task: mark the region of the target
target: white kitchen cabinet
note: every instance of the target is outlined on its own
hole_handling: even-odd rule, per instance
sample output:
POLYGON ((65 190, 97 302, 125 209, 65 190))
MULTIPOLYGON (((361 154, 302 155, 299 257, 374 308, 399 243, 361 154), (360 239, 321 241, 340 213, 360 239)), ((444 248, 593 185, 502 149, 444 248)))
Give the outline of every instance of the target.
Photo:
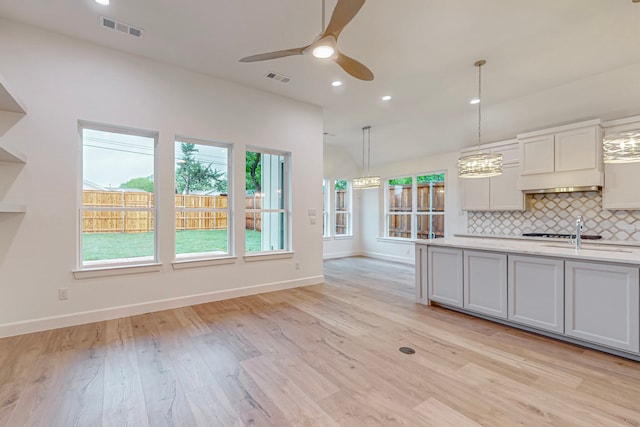
POLYGON ((521 169, 520 171, 521 175, 527 175, 554 172, 555 168, 554 162, 555 156, 554 152, 555 140, 554 135, 544 135, 521 140, 521 158, 520 163, 521 169))
POLYGON ((505 254, 481 251, 464 250, 463 254, 464 258, 464 292, 464 302, 463 307, 468 310, 500 318, 507 318, 507 258, 505 254))
POLYGON ((461 308, 463 307, 463 251, 460 249, 429 246, 427 255, 428 257, 427 267, 429 300, 461 308))
POLYGON ((602 157, 602 129, 599 119, 545 130, 518 135, 520 146, 520 178, 518 188, 522 190, 535 190, 560 187, 575 187, 602 186, 604 181, 602 157))
MULTIPOLYGON (((462 191, 462 209, 469 211, 491 211, 524 210, 524 194, 517 187, 519 172, 518 158, 519 150, 517 142, 511 140, 487 145, 488 151, 501 153, 503 157, 503 174, 494 177, 484 178, 460 179, 462 191)), ((463 151, 461 155, 470 154, 463 151)))
MULTIPOLYGON (((605 181, 602 193, 603 199, 603 209, 610 210, 640 210, 640 192, 638 189, 638 182, 640 182, 640 163, 609 163, 604 165, 605 181)), ((636 116, 623 119, 606 122, 602 124, 605 129, 605 136, 622 132, 634 131, 640 129, 640 116, 636 116)))
POLYGON ((565 331, 566 335, 614 348, 639 353, 640 349, 640 290, 639 268, 635 267, 583 262, 567 261, 565 265, 565 331))
POLYGON ((638 182, 640 182, 640 163, 624 163, 619 164, 605 164, 604 168, 605 174, 605 182, 602 193, 603 197, 603 209, 610 210, 635 210, 640 209, 640 192, 638 188, 638 182))
POLYGON ((508 255, 508 319, 514 322, 558 333, 564 333, 564 261, 560 259, 519 255, 508 255))

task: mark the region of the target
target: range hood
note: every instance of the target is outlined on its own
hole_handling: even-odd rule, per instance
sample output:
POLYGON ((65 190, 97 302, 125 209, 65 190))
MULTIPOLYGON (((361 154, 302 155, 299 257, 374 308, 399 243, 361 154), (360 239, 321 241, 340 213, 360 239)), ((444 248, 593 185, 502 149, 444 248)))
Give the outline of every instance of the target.
POLYGON ((578 192, 599 191, 603 190, 601 186, 577 186, 573 187, 556 187, 540 189, 532 189, 522 190, 526 194, 537 194, 560 193, 578 192))

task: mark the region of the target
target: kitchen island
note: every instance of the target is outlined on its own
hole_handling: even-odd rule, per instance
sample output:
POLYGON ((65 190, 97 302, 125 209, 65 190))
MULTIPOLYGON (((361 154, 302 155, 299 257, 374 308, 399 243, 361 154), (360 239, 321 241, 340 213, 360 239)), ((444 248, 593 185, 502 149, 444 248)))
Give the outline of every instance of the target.
POLYGON ((640 361, 640 246, 613 245, 606 242, 584 243, 578 251, 568 241, 515 238, 491 238, 484 236, 448 238, 416 241, 416 299, 423 304, 436 304, 473 315, 640 361))

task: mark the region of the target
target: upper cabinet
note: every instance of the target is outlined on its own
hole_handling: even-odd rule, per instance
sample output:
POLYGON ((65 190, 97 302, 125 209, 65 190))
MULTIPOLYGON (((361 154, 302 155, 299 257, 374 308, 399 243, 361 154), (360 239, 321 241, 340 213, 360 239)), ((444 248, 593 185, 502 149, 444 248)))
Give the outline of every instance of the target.
MULTIPOLYGON (((608 163, 604 165, 605 175, 605 181, 603 191, 603 209, 612 210, 635 210, 640 209, 640 192, 637 184, 640 180, 640 163, 618 163, 612 164, 608 163)), ((640 129, 640 116, 637 116, 603 123, 605 131, 605 136, 617 133, 622 132, 640 129)))
POLYGON ((519 190, 535 190, 562 187, 602 186, 604 182, 601 140, 602 142, 602 128, 598 119, 570 125, 518 135, 518 139, 520 146, 520 169, 519 190))
MULTIPOLYGON (((519 172, 519 148, 516 140, 509 140, 496 143, 482 145, 483 151, 497 152, 503 154, 503 171, 501 175, 489 178, 459 179, 462 190, 462 209, 469 211, 491 211, 524 210, 524 194, 517 187, 519 172)), ((461 155, 477 152, 477 148, 462 151, 461 155)))

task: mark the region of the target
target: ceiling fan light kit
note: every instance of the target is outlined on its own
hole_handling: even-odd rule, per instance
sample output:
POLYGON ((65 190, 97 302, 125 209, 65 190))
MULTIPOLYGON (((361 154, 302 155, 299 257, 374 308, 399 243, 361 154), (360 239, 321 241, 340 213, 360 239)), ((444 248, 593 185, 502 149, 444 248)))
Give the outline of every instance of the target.
POLYGON ((483 178, 501 175, 503 170, 503 163, 502 154, 496 153, 483 153, 481 149, 481 67, 486 64, 486 60, 477 60, 474 64, 478 69, 478 95, 477 99, 478 111, 478 153, 464 156, 458 159, 458 177, 463 178, 483 178))
MULTIPOLYGON (((369 81, 373 80, 374 76, 370 69, 363 64, 339 51, 337 47, 338 37, 347 24, 353 19, 365 3, 365 0, 338 0, 333 12, 331 19, 327 27, 323 29, 322 33, 310 44, 306 46, 254 55, 242 58, 239 62, 254 62, 279 58, 297 55, 305 55, 310 54, 316 58, 327 59, 331 59, 350 75, 360 80, 369 81)), ((323 4, 323 28, 324 26, 324 2, 323 4)))

